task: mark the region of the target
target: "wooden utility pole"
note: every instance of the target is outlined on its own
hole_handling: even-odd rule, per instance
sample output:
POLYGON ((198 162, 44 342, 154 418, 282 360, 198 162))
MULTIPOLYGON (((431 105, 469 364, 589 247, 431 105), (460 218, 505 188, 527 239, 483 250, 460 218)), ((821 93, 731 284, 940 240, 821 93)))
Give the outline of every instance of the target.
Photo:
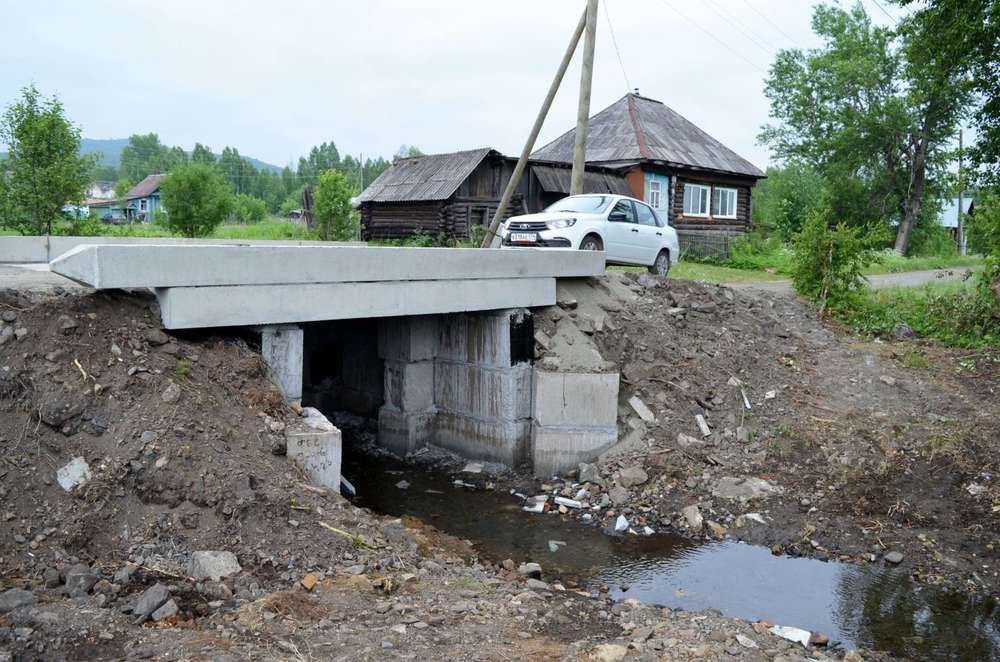
POLYGON ((958 201, 957 224, 958 246, 961 257, 967 255, 967 244, 965 235, 964 220, 964 192, 963 169, 963 130, 960 128, 959 139, 958 172, 958 201))
POLYGON ((593 74, 593 66, 596 36, 596 31, 598 0, 588 0, 586 15, 586 30, 584 45, 575 139, 573 164, 571 176, 570 195, 577 195, 583 192, 587 135, 593 74))
POLYGON ((486 248, 490 247, 519 182, 533 147, 555 96, 585 28, 589 11, 589 7, 581 17, 571 39, 530 132, 511 177, 508 182, 493 218, 488 228, 481 247, 486 248))

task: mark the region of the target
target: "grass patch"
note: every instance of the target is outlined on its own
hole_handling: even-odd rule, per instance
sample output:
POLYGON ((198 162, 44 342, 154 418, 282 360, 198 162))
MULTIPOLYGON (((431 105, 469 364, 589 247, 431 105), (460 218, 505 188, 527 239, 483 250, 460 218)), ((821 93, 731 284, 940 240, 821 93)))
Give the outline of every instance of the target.
MULTIPOLYGON (((908 324, 920 337, 935 339, 951 346, 971 348, 1000 345, 1000 310, 992 299, 979 286, 977 275, 963 280, 930 283, 921 287, 905 288, 866 289, 856 294, 843 306, 829 311, 861 336, 891 337, 897 324, 908 324)), ((924 356, 903 357, 903 363, 922 368, 925 362, 924 356)))

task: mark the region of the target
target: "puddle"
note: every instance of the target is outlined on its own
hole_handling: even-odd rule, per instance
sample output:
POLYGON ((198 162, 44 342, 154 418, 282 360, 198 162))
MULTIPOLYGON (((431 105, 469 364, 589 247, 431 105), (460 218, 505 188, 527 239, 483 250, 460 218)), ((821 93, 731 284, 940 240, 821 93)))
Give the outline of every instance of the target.
POLYGON ((566 517, 523 513, 519 499, 506 493, 453 486, 453 477, 420 470, 384 458, 348 457, 343 471, 358 489, 357 504, 394 516, 411 515, 447 533, 470 540, 484 557, 497 562, 506 558, 541 563, 546 578, 563 577, 586 587, 610 586, 613 599, 629 598, 692 611, 711 608, 737 618, 768 621, 824 633, 847 648, 861 646, 916 659, 978 660, 1000 659, 1000 609, 997 600, 916 586, 903 571, 775 556, 767 549, 730 541, 700 544, 672 534, 615 538, 566 517), (405 490, 395 486, 403 479, 409 484, 405 490))

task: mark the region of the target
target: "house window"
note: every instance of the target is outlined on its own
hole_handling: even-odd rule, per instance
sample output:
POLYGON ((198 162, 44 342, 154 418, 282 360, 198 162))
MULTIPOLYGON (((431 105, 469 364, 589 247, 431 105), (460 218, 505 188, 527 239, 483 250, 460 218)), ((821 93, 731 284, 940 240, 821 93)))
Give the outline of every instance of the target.
POLYGON ((145 199, 140 199, 140 211, 143 212, 147 211, 147 200, 145 199))
POLYGON ((654 208, 657 209, 661 208, 661 185, 659 181, 655 180, 651 180, 649 183, 649 189, 647 198, 647 202, 654 208))
POLYGON ((737 189, 715 187, 714 191, 713 206, 712 212, 714 217, 721 218, 736 218, 737 189))
POLYGON ((694 184, 686 183, 684 186, 684 192, 683 209, 685 215, 694 216, 702 216, 707 217, 709 213, 709 207, 710 187, 694 184))

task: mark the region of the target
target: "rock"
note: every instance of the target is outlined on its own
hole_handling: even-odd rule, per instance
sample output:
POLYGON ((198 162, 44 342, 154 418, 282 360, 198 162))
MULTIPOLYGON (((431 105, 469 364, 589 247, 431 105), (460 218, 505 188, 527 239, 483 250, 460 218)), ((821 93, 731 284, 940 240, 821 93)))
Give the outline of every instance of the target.
POLYGON ((843 658, 843 662, 865 662, 864 657, 855 650, 851 649, 845 654, 843 658))
POLYGON ((78 327, 77 322, 73 319, 66 315, 60 315, 57 321, 59 328, 66 334, 73 333, 71 332, 78 327))
POLYGON ((550 587, 548 583, 537 579, 532 578, 528 578, 526 582, 526 586, 530 589, 534 590, 549 591, 550 587))
POLYGON ((677 444, 682 448, 686 448, 701 447, 705 445, 704 441, 683 433, 678 433, 677 438, 677 444))
POLYGON ((596 662, 617 662, 623 659, 627 653, 627 647, 615 644, 602 644, 595 647, 591 653, 590 659, 596 662))
POLYGON ((578 301, 573 298, 565 298, 557 300, 557 305, 561 308, 565 310, 575 310, 578 306, 578 301))
POLYGON ((133 575, 138 567, 136 564, 130 563, 126 563, 114 573, 113 580, 115 584, 126 585, 130 583, 133 575))
POLYGON ((43 573, 43 581, 46 588, 56 588, 60 586, 61 582, 60 572, 57 568, 49 567, 43 573))
POLYGON ((659 288, 662 284, 660 279, 648 273, 640 273, 637 279, 638 284, 644 288, 651 289, 659 288))
POLYGON ((713 536, 720 539, 724 538, 727 532, 727 528, 717 522, 711 520, 707 520, 706 524, 713 536))
POLYGON ((578 467, 578 481, 581 483, 600 483, 600 475, 596 465, 587 463, 580 463, 578 467))
POLYGON ((909 324, 901 323, 895 326, 893 330, 893 334, 896 338, 908 340, 916 339, 918 336, 914 329, 909 324))
POLYGON ((34 593, 26 590, 12 588, 0 594, 0 614, 7 613, 19 608, 35 604, 36 600, 34 593))
POLYGON ((547 351, 551 348, 551 338, 543 330, 539 329, 534 332, 534 339, 537 345, 543 349, 547 351))
POLYGON ((755 649, 759 647, 756 642, 748 636, 738 633, 735 638, 740 645, 745 648, 750 649, 755 649))
POLYGON ((16 312, 12 310, 5 310, 0 314, 0 318, 4 322, 8 323, 12 323, 16 321, 17 317, 16 312))
POLYGON ((153 443, 157 440, 158 436, 157 432, 148 430, 142 432, 140 436, 140 442, 145 445, 146 444, 153 443))
POLYGON ((619 515, 616 520, 614 528, 615 532, 619 533, 623 533, 627 531, 629 527, 629 523, 627 518, 623 515, 619 515))
POLYGON ((395 487, 402 490, 407 490, 410 485, 409 481, 404 480, 400 480, 400 481, 396 483, 395 487))
POLYGON ((145 621, 158 609, 170 599, 169 589, 163 583, 157 583, 142 593, 131 610, 136 618, 136 623, 140 624, 145 621))
POLYGON ((701 531, 703 524, 703 517, 697 505, 691 505, 684 508, 681 512, 686 524, 692 531, 697 532, 701 531))
POLYGON ((303 577, 300 581, 301 586, 307 591, 311 591, 316 585, 318 580, 315 574, 309 573, 303 577))
POLYGON ((815 646, 824 647, 829 644, 829 637, 821 632, 813 632, 810 638, 810 645, 815 646))
POLYGON ((889 386, 894 386, 896 383, 896 379, 889 375, 881 375, 879 379, 883 383, 889 386))
POLYGON ((175 616, 179 611, 178 606, 174 600, 170 599, 151 614, 152 619, 158 622, 175 616))
POLYGON ((638 396, 632 396, 628 402, 631 407, 640 418, 647 423, 655 421, 655 415, 638 396))
POLYGON ((77 417, 82 413, 82 409, 79 404, 70 400, 57 396, 52 396, 43 403, 39 410, 39 418, 48 425, 54 428, 58 428, 71 419, 77 417))
POLYGON ((146 330, 143 334, 143 336, 150 345, 156 346, 165 345, 170 341, 170 337, 163 331, 160 329, 152 328, 146 330))
POLYGON ((242 569, 235 555, 228 551, 197 551, 192 554, 188 567, 188 574, 197 580, 210 579, 217 582, 222 578, 238 574, 242 569))
POLYGON ((774 485, 763 479, 752 477, 748 478, 724 477, 718 481, 712 491, 714 497, 738 500, 748 500, 766 498, 773 494, 783 494, 783 488, 774 485))
POLYGON ((530 562, 518 566, 518 572, 522 577, 536 578, 540 578, 542 571, 541 567, 538 563, 530 562))
POLYGON ((69 492, 91 479, 92 475, 89 465, 83 457, 76 457, 57 471, 56 477, 59 484, 65 491, 69 492))
POLYGON ((66 591, 70 598, 74 598, 86 596, 94 586, 100 578, 90 567, 84 564, 80 564, 67 571, 65 579, 66 591))
POLYGON ((614 486, 608 493, 610 500, 616 505, 620 505, 626 503, 629 498, 629 493, 624 487, 618 486, 614 486))
POLYGON ((180 399, 182 393, 180 387, 175 383, 171 381, 165 390, 161 394, 162 401, 166 403, 173 403, 180 399))
POLYGON ((556 504, 570 508, 578 509, 583 507, 583 503, 577 500, 559 496, 556 496, 554 500, 556 504))
POLYGON ((463 467, 462 472, 463 473, 479 474, 483 472, 484 467, 483 463, 479 462, 469 462, 463 467))
POLYGON ((17 340, 21 340, 29 334, 28 329, 21 327, 14 330, 14 335, 17 340))
POLYGON ((14 338, 14 331, 12 327, 6 326, 0 329, 0 347, 6 343, 14 338))
POLYGON ((640 466, 632 466, 622 469, 619 473, 618 481, 621 486, 628 488, 644 484, 649 479, 647 474, 640 466))
POLYGON ((904 560, 904 556, 901 552, 897 551, 891 551, 884 556, 885 561, 891 564, 896 565, 900 564, 904 560))

